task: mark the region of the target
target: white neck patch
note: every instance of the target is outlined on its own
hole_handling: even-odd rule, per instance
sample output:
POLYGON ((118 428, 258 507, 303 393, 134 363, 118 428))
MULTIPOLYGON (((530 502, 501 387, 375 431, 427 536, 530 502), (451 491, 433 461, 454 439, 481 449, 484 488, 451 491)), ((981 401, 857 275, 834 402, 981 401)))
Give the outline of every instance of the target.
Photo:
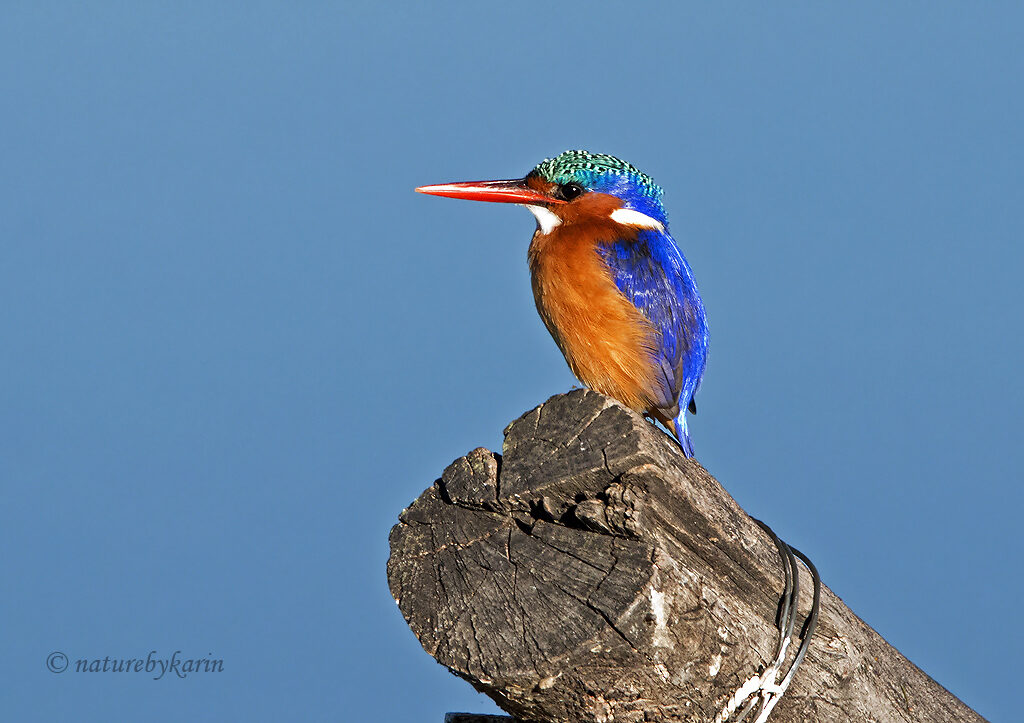
POLYGON ((556 227, 562 223, 561 219, 547 208, 542 206, 524 204, 527 209, 536 217, 541 234, 545 235, 549 233, 556 227))
POLYGON ((615 210, 610 214, 610 218, 619 224, 642 228, 657 229, 655 230, 664 231, 664 226, 661 222, 646 214, 635 210, 624 208, 620 208, 615 210))

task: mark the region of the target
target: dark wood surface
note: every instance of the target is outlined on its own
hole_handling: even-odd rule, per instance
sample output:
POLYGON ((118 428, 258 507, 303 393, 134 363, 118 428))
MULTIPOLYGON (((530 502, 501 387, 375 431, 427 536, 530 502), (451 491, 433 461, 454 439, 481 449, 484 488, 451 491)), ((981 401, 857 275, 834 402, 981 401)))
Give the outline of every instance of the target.
MULTIPOLYGON (((407 621, 427 652, 519 719, 530 721, 712 721, 736 690, 771 661, 777 637, 775 618, 783 584, 781 563, 774 544, 697 461, 684 459, 673 439, 635 413, 594 392, 579 390, 554 397, 508 426, 502 456, 480 448, 459 459, 401 515, 390 536, 389 585, 407 621)), ((803 666, 769 720, 774 721, 979 721, 984 720, 907 660, 824 587, 820 623, 803 666)), ((802 571, 801 621, 810 607, 810 577, 802 571)))

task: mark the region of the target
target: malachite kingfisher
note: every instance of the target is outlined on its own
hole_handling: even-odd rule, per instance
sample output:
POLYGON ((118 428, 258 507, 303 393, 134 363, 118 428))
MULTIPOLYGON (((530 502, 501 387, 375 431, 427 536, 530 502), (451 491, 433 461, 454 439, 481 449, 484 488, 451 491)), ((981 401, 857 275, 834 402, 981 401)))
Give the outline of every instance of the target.
POLYGON ((696 411, 694 398, 704 373, 708 346, 708 330, 704 308, 690 267, 670 233, 660 186, 633 165, 610 155, 572 149, 540 163, 522 179, 451 183, 418 187, 420 193, 472 200, 522 204, 533 213, 538 223, 527 253, 535 301, 542 319, 576 376, 586 385, 660 422, 673 432, 687 457, 694 455, 685 416, 696 411))

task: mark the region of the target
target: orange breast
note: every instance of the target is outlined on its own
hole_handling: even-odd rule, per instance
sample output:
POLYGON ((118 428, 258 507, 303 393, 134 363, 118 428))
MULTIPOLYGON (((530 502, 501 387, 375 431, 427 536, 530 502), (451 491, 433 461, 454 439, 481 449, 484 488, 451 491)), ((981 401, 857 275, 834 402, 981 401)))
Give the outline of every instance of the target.
MULTIPOLYGON (((536 306, 546 326, 565 356, 573 372, 588 387, 615 398, 631 408, 643 412, 652 408, 652 395, 648 390, 654 388, 656 337, 652 325, 617 289, 609 269, 598 252, 598 243, 612 241, 623 236, 623 228, 611 221, 605 223, 581 221, 557 226, 547 235, 536 233, 529 249, 529 260, 536 306)), ((610 209, 591 218, 607 219, 610 209)))

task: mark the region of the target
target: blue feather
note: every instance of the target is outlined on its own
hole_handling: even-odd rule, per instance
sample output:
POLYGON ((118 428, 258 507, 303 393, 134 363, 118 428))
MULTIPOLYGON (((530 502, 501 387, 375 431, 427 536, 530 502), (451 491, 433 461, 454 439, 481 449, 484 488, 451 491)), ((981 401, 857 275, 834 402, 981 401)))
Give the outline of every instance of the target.
POLYGON ((668 231, 645 229, 639 232, 635 241, 620 240, 599 248, 612 273, 616 286, 644 315, 653 325, 657 333, 656 363, 660 373, 655 382, 656 388, 649 390, 660 415, 672 421, 673 431, 687 455, 692 457, 693 451, 684 416, 698 388, 705 369, 708 344, 708 331, 704 309, 690 267, 668 231))

